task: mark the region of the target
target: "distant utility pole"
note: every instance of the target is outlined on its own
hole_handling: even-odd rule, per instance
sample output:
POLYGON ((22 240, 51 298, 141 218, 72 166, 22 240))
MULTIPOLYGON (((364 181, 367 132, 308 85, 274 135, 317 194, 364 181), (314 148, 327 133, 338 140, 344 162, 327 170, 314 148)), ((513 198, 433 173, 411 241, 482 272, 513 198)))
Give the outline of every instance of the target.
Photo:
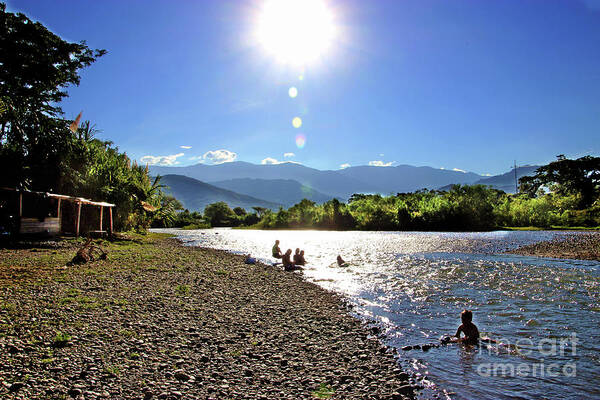
POLYGON ((515 194, 518 194, 519 191, 518 186, 517 173, 517 169, 516 160, 514 160, 514 167, 515 185, 515 194))

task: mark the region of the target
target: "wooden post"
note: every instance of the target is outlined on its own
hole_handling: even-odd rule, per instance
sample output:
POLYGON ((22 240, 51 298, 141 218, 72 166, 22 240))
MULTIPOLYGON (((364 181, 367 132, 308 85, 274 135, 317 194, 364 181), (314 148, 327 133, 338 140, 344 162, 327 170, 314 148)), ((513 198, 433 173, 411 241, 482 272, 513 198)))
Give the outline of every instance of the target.
POLYGON ((113 230, 113 218, 112 207, 109 208, 110 224, 110 233, 112 236, 113 230))
POLYGON ((19 195, 19 217, 22 217, 22 210, 23 206, 22 208, 23 196, 21 192, 19 195))
POLYGON ((100 231, 104 230, 103 229, 103 206, 100 206, 100 231))
POLYGON ((80 236, 79 235, 80 225, 80 221, 81 207, 82 203, 80 202, 78 202, 78 208, 76 226, 76 237, 80 236))
POLYGON ((62 226, 61 213, 61 198, 58 198, 57 212, 57 216, 59 227, 59 233, 62 234, 63 230, 62 226))

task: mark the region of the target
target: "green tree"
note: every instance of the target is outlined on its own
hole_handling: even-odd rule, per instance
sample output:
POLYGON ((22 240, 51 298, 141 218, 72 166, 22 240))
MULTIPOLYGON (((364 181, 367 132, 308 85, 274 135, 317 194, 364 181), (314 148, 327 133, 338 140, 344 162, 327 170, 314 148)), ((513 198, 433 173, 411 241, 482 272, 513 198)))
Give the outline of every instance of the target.
POLYGON ((559 155, 556 161, 550 163, 537 169, 535 175, 530 177, 523 177, 519 180, 522 191, 532 196, 538 195, 539 190, 545 188, 562 196, 566 196, 574 194, 582 196, 578 208, 585 208, 591 206, 600 194, 600 157, 585 156, 574 160, 565 158, 564 155, 559 155))
POLYGON ((216 227, 232 226, 236 225, 237 221, 237 216, 226 203, 221 201, 219 202, 213 203, 205 207, 204 214, 206 219, 210 222, 211 226, 216 227))
POLYGON ((0 168, 3 172, 0 176, 0 185, 28 187, 43 190, 56 190, 60 179, 60 168, 64 155, 69 153, 72 135, 68 128, 69 122, 62 119, 62 111, 58 103, 67 95, 66 88, 71 85, 78 85, 80 81, 79 70, 90 65, 99 57, 106 53, 104 50, 93 50, 87 47, 85 42, 75 43, 67 42, 51 32, 41 24, 33 21, 23 14, 6 13, 6 5, 0 2, 0 97, 4 109, 0 114, 0 168))
POLYGON ((241 207, 235 207, 233 210, 234 213, 239 217, 244 217, 247 213, 245 209, 241 207))

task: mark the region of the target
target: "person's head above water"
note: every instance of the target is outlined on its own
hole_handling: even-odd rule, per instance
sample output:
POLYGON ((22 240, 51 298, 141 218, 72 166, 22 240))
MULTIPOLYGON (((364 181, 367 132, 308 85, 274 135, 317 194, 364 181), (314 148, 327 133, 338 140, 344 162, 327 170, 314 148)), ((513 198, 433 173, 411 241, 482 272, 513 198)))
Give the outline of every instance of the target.
POLYGON ((303 255, 304 255, 304 250, 300 251, 300 254, 303 255))
POLYGON ((461 312, 461 321, 464 323, 472 322, 472 313, 470 310, 466 310, 466 309, 461 312))
POLYGON ((300 250, 301 249, 297 248, 296 247, 295 254, 299 254, 300 252, 300 250))
POLYGON ((292 253, 292 250, 290 249, 288 249, 285 254, 286 254, 288 255, 292 253))
POLYGON ((275 243, 277 245, 279 245, 280 241, 278 240, 276 240, 275 243))

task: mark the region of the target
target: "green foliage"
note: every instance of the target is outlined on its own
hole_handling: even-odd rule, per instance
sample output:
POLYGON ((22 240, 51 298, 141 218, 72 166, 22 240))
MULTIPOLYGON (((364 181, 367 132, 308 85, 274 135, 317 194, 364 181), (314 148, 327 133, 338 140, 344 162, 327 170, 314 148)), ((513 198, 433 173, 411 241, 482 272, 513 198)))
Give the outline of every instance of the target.
POLYGON ((322 383, 321 383, 318 390, 312 392, 312 396, 316 398, 323 399, 328 399, 332 397, 335 393, 335 390, 328 384, 324 382, 322 383))
POLYGON ((225 202, 218 202, 209 205, 205 208, 204 213, 206 220, 210 222, 211 226, 216 227, 233 226, 237 225, 238 216, 234 212, 225 202))
POLYGON ((125 153, 120 153, 117 148, 112 146, 111 142, 98 140, 94 138, 96 131, 87 120, 78 130, 72 141, 69 152, 62 163, 60 185, 57 191, 61 193, 95 199, 99 199, 116 204, 114 220, 116 230, 143 229, 149 227, 153 219, 163 219, 165 225, 175 217, 175 210, 181 206, 176 200, 165 195, 161 192, 160 177, 150 180, 147 166, 141 166, 131 161, 125 153))
POLYGON ((96 139, 97 129, 86 120, 74 133, 70 128, 71 121, 63 119, 59 102, 67 96, 66 87, 80 83, 79 71, 93 63, 107 51, 89 49, 84 42, 70 43, 51 32, 40 23, 31 21, 26 15, 7 13, 5 4, 0 3, 0 168, 0 186, 53 192, 115 203, 114 227, 118 230, 146 229, 154 219, 167 226, 174 220, 176 211, 182 207, 174 198, 162 194, 158 178, 151 182, 147 168, 136 164, 110 142, 96 139))
POLYGON ((60 168, 64 157, 70 150, 72 135, 68 127, 70 122, 62 119, 62 111, 58 103, 67 95, 66 88, 70 85, 78 85, 80 81, 79 70, 90 65, 98 58, 105 54, 105 50, 93 50, 87 47, 84 42, 70 44, 51 32, 40 23, 34 22, 21 13, 15 14, 6 12, 6 5, 0 2, 0 98, 2 102, 2 111, 0 115, 0 168, 3 172, 0 177, 0 186, 23 187, 39 190, 56 190, 60 180, 60 168))
POLYGON ((62 347, 66 346, 68 342, 69 342, 73 339, 72 338, 69 334, 58 331, 55 336, 53 340, 53 343, 55 347, 62 347))
POLYGON ((423 190, 412 193, 400 193, 394 196, 354 194, 347 205, 335 200, 320 205, 304 200, 287 210, 281 209, 276 213, 268 212, 254 227, 265 229, 283 229, 288 228, 382 230, 473 231, 484 231, 506 226, 516 227, 523 226, 531 226, 547 228, 554 226, 578 226, 587 227, 600 225, 600 202, 585 210, 578 210, 577 206, 580 202, 580 195, 561 195, 553 193, 532 197, 525 194, 512 195, 481 185, 465 186, 455 185, 448 192, 423 190))
POLYGON ((559 155, 556 161, 550 163, 537 169, 535 175, 531 177, 524 177, 519 180, 522 191, 533 197, 539 194, 540 190, 544 188, 561 196, 576 195, 580 196, 579 208, 584 208, 588 207, 597 199, 600 194, 600 157, 585 156, 574 160, 565 158, 564 155, 559 155))
POLYGON ((186 296, 189 294, 190 290, 189 286, 188 285, 180 284, 175 287, 175 293, 180 296, 186 296))

